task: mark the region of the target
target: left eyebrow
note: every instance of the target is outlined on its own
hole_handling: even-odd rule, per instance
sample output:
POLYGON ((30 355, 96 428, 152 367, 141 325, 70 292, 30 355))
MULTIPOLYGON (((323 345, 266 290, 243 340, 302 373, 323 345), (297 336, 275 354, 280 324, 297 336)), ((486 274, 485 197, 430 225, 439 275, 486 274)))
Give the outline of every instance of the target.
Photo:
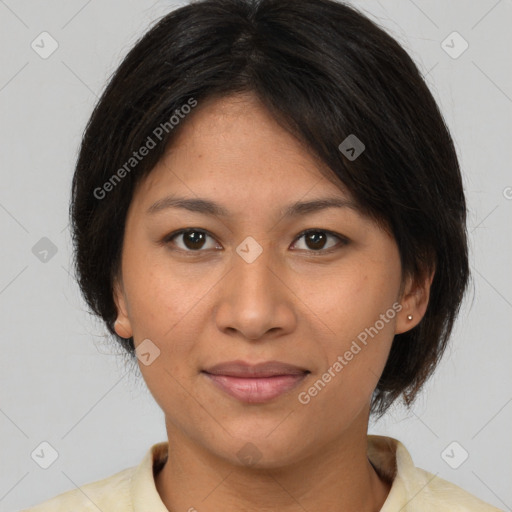
MULTIPOLYGON (((204 198, 189 198, 173 196, 167 196, 153 203, 147 210, 146 213, 152 215, 170 208, 179 208, 194 212, 215 216, 224 217, 233 217, 232 213, 220 204, 204 198)), ((283 218, 301 216, 320 211, 329 208, 349 208, 360 214, 360 207, 354 202, 350 200, 336 197, 329 197, 325 198, 320 198, 309 201, 300 201, 290 204, 282 210, 283 218)))

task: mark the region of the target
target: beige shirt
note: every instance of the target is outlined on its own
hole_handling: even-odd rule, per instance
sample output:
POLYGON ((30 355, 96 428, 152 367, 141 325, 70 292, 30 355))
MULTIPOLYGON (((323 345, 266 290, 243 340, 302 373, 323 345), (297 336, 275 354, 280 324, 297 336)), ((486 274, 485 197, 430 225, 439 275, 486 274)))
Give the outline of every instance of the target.
MULTIPOLYGON (((391 490, 380 512, 500 512, 500 510, 482 501, 463 489, 420 468, 415 467, 411 457, 404 445, 395 439, 384 436, 368 435, 368 457, 380 475, 387 479, 392 479, 391 490)), ((63 493, 23 512, 168 512, 159 495, 155 485, 154 475, 162 466, 167 455, 168 441, 155 444, 148 451, 139 465, 125 469, 109 477, 63 493)))

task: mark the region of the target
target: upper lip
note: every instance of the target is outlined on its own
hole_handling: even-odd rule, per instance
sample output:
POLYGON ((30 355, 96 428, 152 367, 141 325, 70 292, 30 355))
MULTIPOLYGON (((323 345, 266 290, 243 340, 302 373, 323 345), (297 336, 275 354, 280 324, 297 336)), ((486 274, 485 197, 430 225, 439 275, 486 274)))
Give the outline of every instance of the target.
POLYGON ((211 374, 245 378, 258 377, 269 377, 281 375, 298 375, 310 372, 307 369, 293 365, 278 361, 270 361, 254 364, 239 360, 217 364, 202 371, 211 374))

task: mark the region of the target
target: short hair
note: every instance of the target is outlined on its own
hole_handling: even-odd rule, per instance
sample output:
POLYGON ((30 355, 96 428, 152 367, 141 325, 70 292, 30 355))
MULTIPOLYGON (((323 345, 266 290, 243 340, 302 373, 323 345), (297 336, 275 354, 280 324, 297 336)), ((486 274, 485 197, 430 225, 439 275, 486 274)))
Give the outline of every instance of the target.
POLYGON ((372 396, 371 413, 381 416, 400 395, 408 408, 443 356, 469 280, 465 198, 456 151, 444 119, 416 64, 398 42, 370 19, 351 6, 332 0, 199 0, 176 9, 158 20, 133 46, 111 78, 94 109, 83 136, 73 178, 70 208, 75 274, 82 293, 93 314, 101 318, 116 341, 135 359, 134 338, 120 338, 113 328, 117 313, 112 283, 119 274, 126 216, 136 186, 154 167, 187 121, 186 115, 174 128, 169 121, 184 105, 246 92, 254 92, 274 119, 307 147, 311 154, 326 166, 326 177, 346 187, 364 211, 395 238, 399 251, 403 275, 412 276, 416 281, 435 271, 426 312, 416 328, 394 336, 388 360, 372 396), (355 160, 342 153, 339 146, 351 134, 366 146, 355 160), (139 162, 129 160, 151 139, 155 145, 139 162), (133 170, 125 164, 131 161, 133 170))

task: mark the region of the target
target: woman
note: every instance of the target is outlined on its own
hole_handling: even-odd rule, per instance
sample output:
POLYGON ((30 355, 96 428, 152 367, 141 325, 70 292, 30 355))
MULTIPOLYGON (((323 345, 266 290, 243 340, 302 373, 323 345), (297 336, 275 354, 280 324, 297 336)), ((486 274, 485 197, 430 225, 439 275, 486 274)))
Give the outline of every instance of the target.
POLYGON ((84 134, 73 182, 71 214, 78 281, 91 310, 104 320, 113 337, 138 363, 147 386, 165 414, 168 441, 152 445, 140 465, 60 495, 31 509, 35 512, 80 510, 125 511, 300 511, 497 510, 466 491, 415 466, 404 445, 391 437, 367 435, 370 414, 380 417, 400 397, 410 406, 444 352, 468 282, 465 198, 455 149, 438 107, 414 63, 394 39, 354 9, 331 0, 201 0, 169 13, 136 44, 117 70, 94 111, 84 134))

